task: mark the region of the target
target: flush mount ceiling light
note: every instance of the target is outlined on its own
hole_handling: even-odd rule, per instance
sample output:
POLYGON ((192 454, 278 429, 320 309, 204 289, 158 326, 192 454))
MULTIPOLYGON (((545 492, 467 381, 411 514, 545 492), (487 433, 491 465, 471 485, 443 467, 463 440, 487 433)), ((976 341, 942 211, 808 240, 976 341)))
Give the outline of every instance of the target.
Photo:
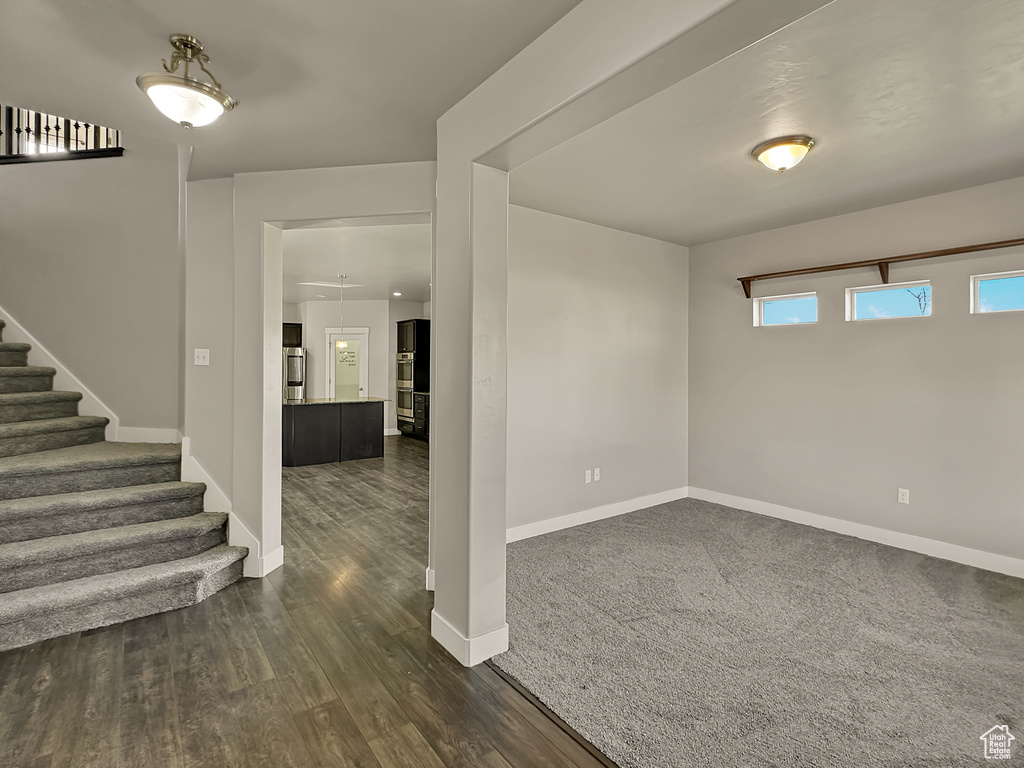
POLYGON ((751 156, 771 170, 782 172, 793 167, 799 163, 814 145, 814 139, 807 136, 798 135, 774 139, 761 143, 751 151, 751 156))
POLYGON ((165 73, 140 75, 135 82, 147 94, 159 111, 172 120, 188 128, 208 125, 239 104, 221 89, 221 85, 206 67, 210 60, 203 52, 203 44, 191 35, 175 34, 169 38, 174 49, 169 65, 166 60, 162 61, 165 73), (208 83, 195 78, 189 70, 194 63, 213 83, 208 83), (183 74, 175 74, 183 62, 183 74))

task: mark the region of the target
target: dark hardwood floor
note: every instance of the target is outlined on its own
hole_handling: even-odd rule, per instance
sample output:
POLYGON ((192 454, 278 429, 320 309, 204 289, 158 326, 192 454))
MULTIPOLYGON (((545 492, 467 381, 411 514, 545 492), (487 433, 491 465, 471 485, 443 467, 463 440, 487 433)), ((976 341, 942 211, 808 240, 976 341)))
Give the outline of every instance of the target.
POLYGON ((384 458, 284 470, 283 490, 284 567, 262 580, 243 580, 196 606, 44 642, 0 654, 0 766, 38 768, 224 766, 336 766, 350 768, 545 768, 585 768, 602 765, 485 665, 469 670, 456 663, 428 634, 432 595, 423 589, 427 535, 427 447, 409 438, 389 437, 384 458))

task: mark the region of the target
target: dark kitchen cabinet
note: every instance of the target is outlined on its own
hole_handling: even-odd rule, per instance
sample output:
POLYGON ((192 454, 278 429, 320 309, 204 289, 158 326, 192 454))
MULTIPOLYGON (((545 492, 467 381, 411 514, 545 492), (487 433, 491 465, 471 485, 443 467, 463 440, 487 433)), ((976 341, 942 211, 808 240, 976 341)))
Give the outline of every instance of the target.
POLYGON ((402 353, 415 353, 429 359, 430 331, 430 320, 424 319, 415 319, 397 322, 397 352, 402 353))
POLYGON ((283 347, 288 348, 302 348, 302 323, 283 323, 282 337, 283 339, 283 347))

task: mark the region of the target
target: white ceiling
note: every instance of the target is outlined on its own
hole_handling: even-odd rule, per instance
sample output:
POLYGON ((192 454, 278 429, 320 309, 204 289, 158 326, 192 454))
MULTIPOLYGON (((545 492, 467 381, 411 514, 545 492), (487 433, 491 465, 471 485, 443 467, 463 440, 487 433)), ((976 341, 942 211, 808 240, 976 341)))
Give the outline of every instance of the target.
POLYGON ((768 229, 1012 177, 1024 175, 1024 1, 1011 0, 838 0, 808 17, 601 124, 512 172, 510 194, 514 203, 686 245, 768 229), (763 140, 794 133, 809 133, 818 143, 800 166, 782 174, 769 172, 749 156, 750 149, 763 140))
POLYGON ((425 302, 430 300, 431 227, 429 214, 398 217, 371 217, 323 222, 309 222, 287 225, 283 234, 283 300, 287 303, 310 301, 338 300, 341 292, 338 288, 297 285, 303 281, 340 282, 338 274, 347 276, 343 282, 361 287, 344 288, 344 300, 393 300, 425 302), (400 298, 392 296, 395 291, 402 293, 400 298))
POLYGON ((572 8, 580 0, 380 0, 310 0, 223 2, 204 0, 5 0, 0 7, 0 103, 40 110, 195 147, 190 178, 201 179, 246 172, 435 159, 436 153, 435 120, 572 8), (136 75, 161 69, 161 59, 170 56, 169 34, 181 32, 200 38, 211 58, 210 69, 240 106, 212 126, 187 132, 160 115, 135 84, 136 75))

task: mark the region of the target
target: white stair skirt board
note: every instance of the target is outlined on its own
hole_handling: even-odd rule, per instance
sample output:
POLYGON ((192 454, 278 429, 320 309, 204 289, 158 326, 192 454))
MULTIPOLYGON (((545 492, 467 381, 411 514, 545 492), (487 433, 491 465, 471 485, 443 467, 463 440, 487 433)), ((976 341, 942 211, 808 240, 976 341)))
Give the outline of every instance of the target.
POLYGON ((599 520, 616 516, 689 497, 689 488, 683 487, 620 502, 613 503, 578 512, 507 529, 505 542, 509 543, 529 538, 599 520))
POLYGON ((801 524, 951 561, 1024 579, 1024 560, 996 554, 904 533, 892 531, 765 502, 698 488, 690 488, 690 497, 801 524))
POLYGON ((118 441, 119 417, 104 403, 79 379, 69 370, 44 346, 34 337, 8 312, 0 306, 0 319, 5 319, 4 338, 6 342, 27 343, 32 345, 31 353, 34 365, 56 368, 53 386, 54 391, 79 391, 83 397, 79 404, 79 415, 107 417, 109 421, 105 433, 107 441, 118 441))
POLYGON ((242 546, 248 548, 249 553, 243 562, 243 576, 250 578, 262 578, 283 564, 283 547, 264 556, 261 543, 257 538, 234 513, 232 502, 195 457, 191 455, 190 437, 181 438, 182 450, 181 479, 188 482, 203 482, 207 487, 204 497, 204 509, 228 513, 228 543, 232 546, 242 546))
POLYGON ((504 624, 501 628, 474 638, 466 638, 434 610, 431 614, 431 635, 453 656, 465 666, 472 667, 508 650, 508 625, 504 624))
POLYGON ((119 426, 116 435, 116 440, 122 442, 181 443, 183 440, 181 432, 172 428, 159 428, 129 427, 119 426))
POLYGON ((389 428, 385 428, 385 436, 399 436, 402 434, 401 431, 396 428, 394 429, 389 428))
POLYGON ((430 591, 434 591, 435 579, 435 569, 427 567, 425 574, 425 586, 426 590, 430 591))

